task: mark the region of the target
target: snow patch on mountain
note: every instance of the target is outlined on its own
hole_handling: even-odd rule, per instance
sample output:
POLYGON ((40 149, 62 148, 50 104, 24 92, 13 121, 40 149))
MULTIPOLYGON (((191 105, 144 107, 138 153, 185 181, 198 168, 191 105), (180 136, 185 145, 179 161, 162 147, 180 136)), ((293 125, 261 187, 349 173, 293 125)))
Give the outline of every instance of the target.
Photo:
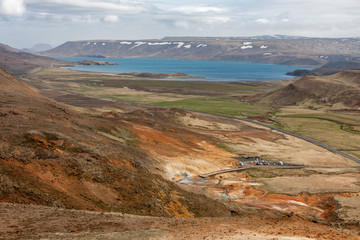
POLYGON ((175 42, 172 44, 178 44, 177 48, 180 48, 186 43, 182 42, 175 42))
POLYGON ((169 42, 148 42, 150 43, 146 43, 151 46, 162 45, 170 45, 173 43, 169 42))

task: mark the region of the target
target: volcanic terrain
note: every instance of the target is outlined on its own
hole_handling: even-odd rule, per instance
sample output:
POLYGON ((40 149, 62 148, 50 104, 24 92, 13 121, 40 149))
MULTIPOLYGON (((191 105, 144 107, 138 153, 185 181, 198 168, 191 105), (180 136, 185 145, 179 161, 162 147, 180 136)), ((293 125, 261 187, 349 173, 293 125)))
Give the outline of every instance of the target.
POLYGON ((0 196, 1 204, 0 230, 2 239, 32 238, 73 239, 102 238, 109 239, 201 239, 205 238, 224 239, 332 239, 359 239, 357 199, 360 191, 357 163, 307 142, 271 129, 241 120, 168 108, 158 108, 135 104, 104 100, 88 96, 55 90, 46 92, 49 98, 40 95, 40 91, 0 69, 0 196), (197 175, 225 169, 237 169, 238 157, 249 154, 260 155, 269 160, 294 164, 316 165, 318 168, 300 169, 252 169, 201 179, 197 175), (314 183, 319 179, 328 183, 323 186, 314 183), (65 102, 70 105, 54 101, 50 98, 65 102))

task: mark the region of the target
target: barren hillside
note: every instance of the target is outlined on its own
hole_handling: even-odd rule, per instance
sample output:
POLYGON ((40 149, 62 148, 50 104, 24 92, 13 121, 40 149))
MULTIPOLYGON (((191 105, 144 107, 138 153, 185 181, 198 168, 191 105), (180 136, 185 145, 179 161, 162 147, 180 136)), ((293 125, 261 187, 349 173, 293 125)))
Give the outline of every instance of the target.
MULTIPOLYGON (((0 68, 0 133, 0 201, 16 203, 29 203, 52 206, 90 210, 113 210, 144 215, 165 216, 226 216, 231 213, 221 204, 202 196, 187 192, 181 189, 174 184, 151 172, 154 159, 134 144, 136 137, 132 132, 132 124, 124 119, 81 116, 63 106, 40 95, 26 83, 11 76, 0 68)), ((144 124, 138 123, 137 128, 147 128, 144 124)), ((188 148, 195 148, 190 143, 186 143, 188 148)))
POLYGON ((37 67, 49 67, 53 64, 66 64, 66 62, 57 60, 47 57, 39 56, 24 52, 21 51, 0 43, 0 66, 13 74, 19 75, 24 74, 37 67))
POLYGON ((332 105, 339 103, 349 107, 360 107, 360 71, 356 70, 347 70, 333 75, 320 77, 321 76, 306 76, 280 89, 265 95, 256 96, 254 99, 261 103, 280 106, 293 105, 309 100, 322 104, 328 104, 332 105))

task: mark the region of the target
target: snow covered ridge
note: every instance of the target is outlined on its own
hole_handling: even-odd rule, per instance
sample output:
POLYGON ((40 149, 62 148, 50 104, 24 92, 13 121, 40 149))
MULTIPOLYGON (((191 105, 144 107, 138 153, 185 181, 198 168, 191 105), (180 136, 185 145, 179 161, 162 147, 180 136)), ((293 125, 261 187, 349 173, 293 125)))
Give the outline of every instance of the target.
POLYGON ((181 48, 184 44, 183 42, 176 42, 173 44, 178 44, 177 48, 181 48))
POLYGON ((242 46, 241 49, 250 49, 254 47, 250 45, 245 45, 247 46, 242 46))
MULTIPOLYGON (((131 50, 140 46, 153 46, 155 47, 166 46, 177 49, 185 49, 189 50, 194 49, 204 48, 208 47, 208 44, 199 42, 187 41, 184 42, 180 41, 125 41, 92 41, 82 42, 84 46, 104 46, 108 45, 111 46, 113 45, 128 46, 130 51, 131 50)), ((270 47, 263 44, 255 43, 248 41, 240 42, 240 46, 237 47, 242 50, 259 49, 264 50, 270 47)), ((272 54, 270 53, 264 53, 264 56, 272 54)))
POLYGON ((177 45, 176 48, 184 48, 189 49, 193 47, 199 48, 203 48, 208 47, 208 44, 200 43, 193 45, 193 42, 186 43, 184 42, 156 42, 136 41, 135 42, 129 41, 109 42, 91 42, 91 41, 83 44, 83 46, 96 45, 98 44, 96 43, 102 44, 100 45, 105 46, 108 44, 113 44, 126 45, 130 46, 131 44, 131 49, 138 47, 142 45, 155 46, 164 46, 177 45))
POLYGON ((151 46, 160 45, 170 45, 173 43, 169 42, 153 42, 155 43, 151 42, 146 43, 151 46))

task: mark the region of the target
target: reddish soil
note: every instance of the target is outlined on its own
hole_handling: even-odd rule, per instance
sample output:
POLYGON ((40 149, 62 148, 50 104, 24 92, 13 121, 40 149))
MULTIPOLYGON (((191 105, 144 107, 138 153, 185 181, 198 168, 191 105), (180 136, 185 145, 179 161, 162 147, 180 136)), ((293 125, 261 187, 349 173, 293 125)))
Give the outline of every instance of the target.
MULTIPOLYGON (((208 198, 184 191, 174 184, 151 172, 155 161, 151 155, 137 147, 135 142, 128 142, 122 132, 126 133, 130 127, 126 117, 122 119, 112 119, 80 115, 55 102, 40 95, 33 89, 22 81, 12 77, 4 71, 0 69, 0 133, 0 201, 20 203, 29 203, 79 209, 108 211, 112 210, 144 215, 163 216, 229 216, 230 212, 222 204, 208 198), (125 141, 120 142, 98 133, 116 134, 125 141)), ((146 126, 153 126, 152 122, 140 119, 146 126)))

